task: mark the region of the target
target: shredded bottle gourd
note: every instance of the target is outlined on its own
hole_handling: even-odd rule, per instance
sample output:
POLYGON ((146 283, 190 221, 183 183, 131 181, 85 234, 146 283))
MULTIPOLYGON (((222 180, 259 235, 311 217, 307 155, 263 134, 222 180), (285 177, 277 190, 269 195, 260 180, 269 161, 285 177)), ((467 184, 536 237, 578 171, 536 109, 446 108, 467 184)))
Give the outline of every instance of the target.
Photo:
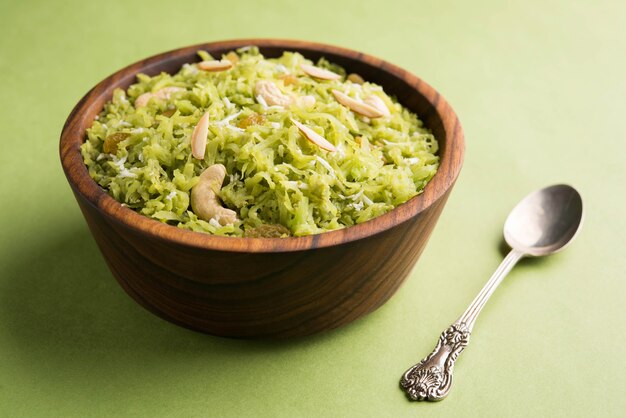
POLYGON ((197 52, 204 64, 185 63, 177 74, 137 75, 137 82, 125 90, 117 89, 89 130, 81 151, 91 177, 114 198, 135 211, 159 221, 194 231, 231 236, 299 236, 329 231, 364 222, 389 211, 420 193, 438 169, 437 141, 416 116, 385 93, 382 87, 351 74, 347 79, 344 69, 323 59, 314 64, 298 53, 286 52, 279 58, 265 59, 255 47, 246 47, 215 59, 204 51, 197 52), (204 171, 215 164, 224 165, 227 173, 221 189, 215 191, 223 206, 237 213, 236 221, 224 225, 217 219, 200 219, 190 204, 191 191, 204 171), (192 133, 204 115, 208 115, 208 131, 202 140, 199 157, 192 155, 192 133))

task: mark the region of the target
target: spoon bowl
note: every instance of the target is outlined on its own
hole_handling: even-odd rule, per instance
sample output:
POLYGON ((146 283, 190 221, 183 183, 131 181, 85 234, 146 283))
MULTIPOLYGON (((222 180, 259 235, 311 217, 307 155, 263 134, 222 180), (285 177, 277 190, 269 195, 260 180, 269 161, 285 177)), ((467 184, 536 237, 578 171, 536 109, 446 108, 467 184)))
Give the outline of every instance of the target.
POLYGON ((583 207, 581 195, 571 186, 561 184, 547 187, 530 194, 517 204, 507 218, 504 228, 504 238, 510 247, 530 256, 545 256, 562 250, 574 239, 580 229, 583 217, 583 207))

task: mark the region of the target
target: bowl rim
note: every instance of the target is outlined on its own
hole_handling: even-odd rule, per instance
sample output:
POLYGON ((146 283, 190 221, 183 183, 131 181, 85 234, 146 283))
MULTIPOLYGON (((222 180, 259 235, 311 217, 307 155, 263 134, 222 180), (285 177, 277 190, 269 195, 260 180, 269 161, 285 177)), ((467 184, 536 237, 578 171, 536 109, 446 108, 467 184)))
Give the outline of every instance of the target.
POLYGON ((175 49, 140 60, 115 72, 98 83, 83 96, 70 113, 61 132, 59 151, 62 166, 68 181, 77 199, 81 198, 102 215, 119 225, 144 235, 148 238, 172 242, 188 247, 209 250, 250 253, 290 252, 335 246, 372 236, 397 226, 425 211, 446 194, 454 184, 462 166, 465 147, 463 129, 457 116, 448 102, 431 86, 415 75, 395 65, 374 56, 338 46, 301 40, 264 38, 248 38, 202 43, 175 49), (300 51, 305 56, 309 53, 339 56, 347 60, 363 62, 372 65, 410 85, 413 90, 429 102, 440 118, 446 135, 446 147, 440 149, 440 167, 421 193, 386 213, 363 223, 337 230, 311 235, 282 238, 257 238, 220 236, 186 230, 158 221, 136 212, 118 202, 90 177, 79 147, 84 141, 86 129, 93 123, 93 118, 82 116, 91 114, 95 117, 103 108, 94 102, 110 100, 114 88, 124 82, 135 79, 137 73, 158 70, 172 60, 193 55, 199 50, 230 50, 252 45, 261 48, 280 48, 300 51))

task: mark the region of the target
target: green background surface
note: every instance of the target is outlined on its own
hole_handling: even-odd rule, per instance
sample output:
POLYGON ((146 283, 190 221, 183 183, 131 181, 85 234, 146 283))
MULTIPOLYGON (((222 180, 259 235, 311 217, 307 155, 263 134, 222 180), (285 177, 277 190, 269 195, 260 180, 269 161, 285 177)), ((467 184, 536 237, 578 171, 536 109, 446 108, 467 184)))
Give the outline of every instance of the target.
POLYGON ((619 1, 341 1, 333 0, 295 1, 3 1, 0 11, 0 417, 56 416, 385 417, 422 416, 514 417, 519 416, 580 417, 623 416, 626 406, 626 299, 625 226, 626 3, 619 1), (105 266, 64 178, 58 156, 58 138, 66 116, 84 93, 107 75, 136 60, 174 48, 202 42, 245 37, 282 37, 326 42, 366 52, 411 70, 439 90, 452 103, 465 127, 467 150, 464 168, 428 246, 406 284, 383 308, 349 326, 314 337, 281 342, 248 342, 209 337, 177 327, 150 315, 125 295, 105 266), (560 181, 577 186, 585 200, 586 222, 576 242, 566 251, 546 259, 523 262, 505 280, 479 318, 470 345, 457 362, 454 389, 444 402, 433 404, 409 403, 397 385, 401 373, 432 350, 438 334, 463 311, 501 260, 501 227, 510 209, 525 193, 560 181))

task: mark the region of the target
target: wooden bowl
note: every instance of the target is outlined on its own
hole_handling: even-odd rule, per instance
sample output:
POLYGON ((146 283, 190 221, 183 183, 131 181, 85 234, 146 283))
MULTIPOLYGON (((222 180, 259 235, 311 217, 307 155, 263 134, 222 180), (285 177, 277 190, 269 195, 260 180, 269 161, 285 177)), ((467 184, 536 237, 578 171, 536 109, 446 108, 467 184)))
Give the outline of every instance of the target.
POLYGON ((407 277, 425 246, 460 171, 464 153, 464 140, 461 126, 455 113, 443 97, 419 78, 378 58, 338 47, 302 41, 263 39, 247 39, 196 45, 164 53, 135 63, 106 78, 84 96, 69 115, 61 134, 60 155, 63 169, 89 227, 112 273, 129 295, 148 310, 173 323, 213 335, 244 338, 279 338, 307 335, 344 325, 376 309, 391 297, 407 277), (323 57, 382 86, 405 106, 418 114, 439 141, 440 168, 422 194, 384 215, 359 225, 311 236, 284 238, 239 238, 215 236, 183 230, 145 217, 123 206, 99 187, 89 175, 79 150, 95 117, 111 97, 114 88, 126 88, 134 82, 137 73, 177 72, 184 63, 198 61, 197 50, 204 49, 215 56, 246 45, 257 45, 266 57, 276 57, 286 50, 296 51, 313 60, 323 57))

